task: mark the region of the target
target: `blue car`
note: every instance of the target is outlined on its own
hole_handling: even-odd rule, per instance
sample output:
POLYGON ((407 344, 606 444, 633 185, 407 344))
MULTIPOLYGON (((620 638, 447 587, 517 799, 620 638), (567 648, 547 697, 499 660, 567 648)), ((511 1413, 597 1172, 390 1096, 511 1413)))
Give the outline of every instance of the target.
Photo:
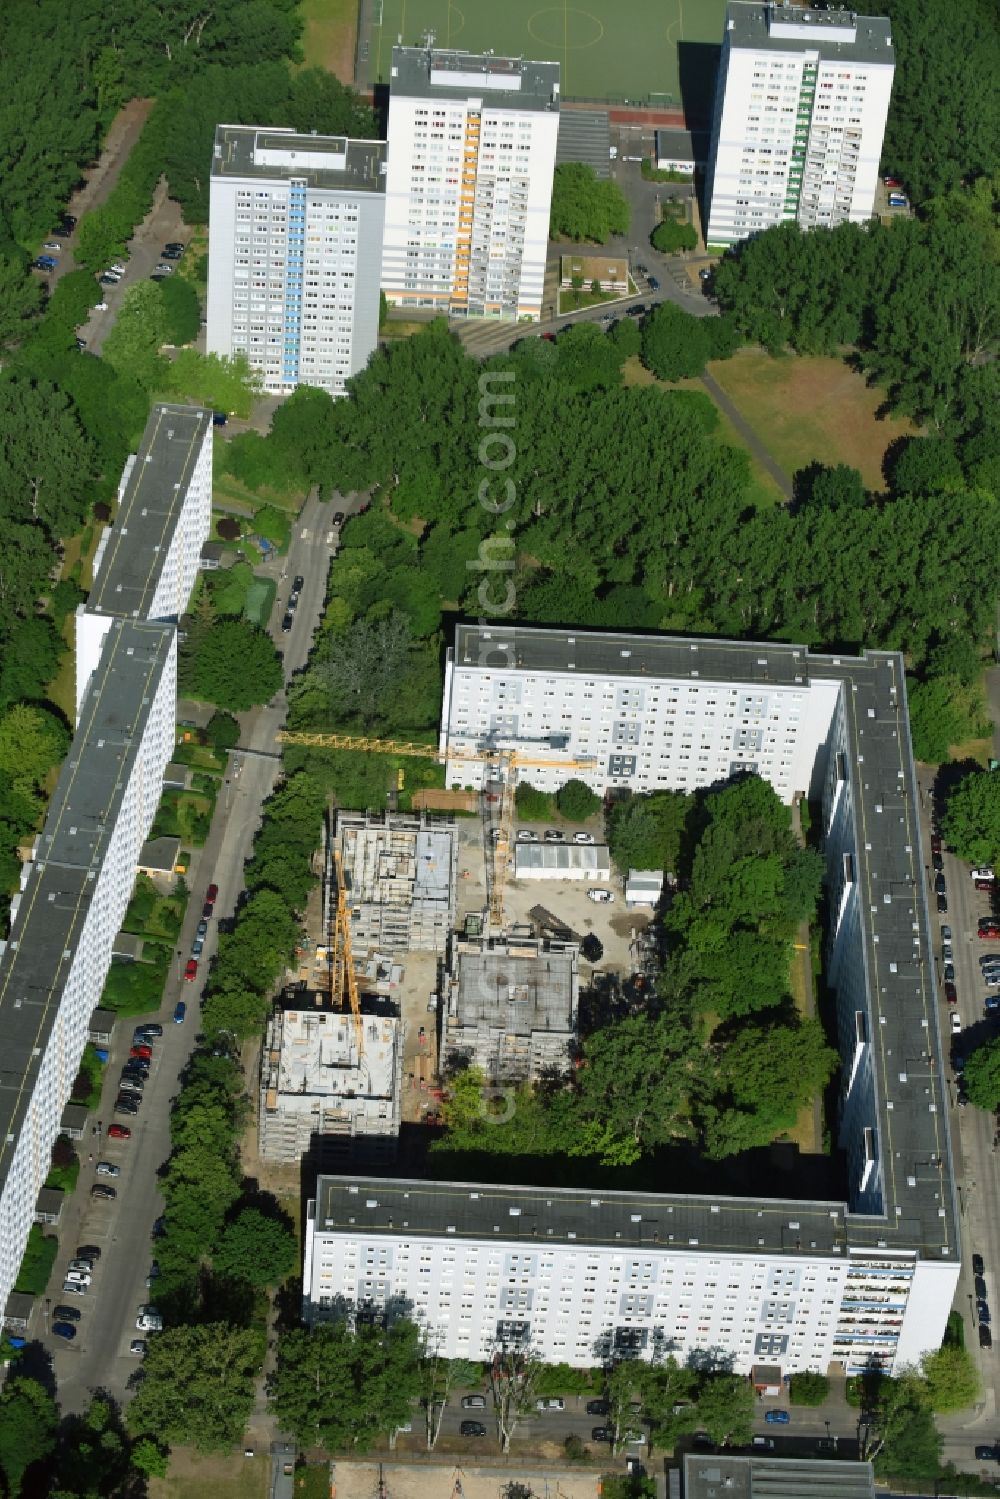
POLYGON ((183 1001, 177 1001, 173 1015, 174 1024, 180 1024, 184 1022, 186 1014, 186 1003, 183 1001))
POLYGON ((1000 996, 987 996, 984 1003, 985 1013, 990 1014, 1000 1012, 1000 996))
POLYGON ((56 262, 52 256, 47 255, 43 255, 36 258, 34 263, 35 267, 41 270, 49 271, 55 268, 56 262))
POLYGON ((54 1335, 68 1341, 72 1340, 76 1337, 77 1329, 72 1324, 64 1322, 55 1322, 52 1327, 52 1331, 54 1335))
POLYGON ((779 1409, 766 1411, 764 1419, 766 1423, 775 1425, 780 1424, 782 1425, 790 1423, 790 1416, 789 1412, 779 1409))

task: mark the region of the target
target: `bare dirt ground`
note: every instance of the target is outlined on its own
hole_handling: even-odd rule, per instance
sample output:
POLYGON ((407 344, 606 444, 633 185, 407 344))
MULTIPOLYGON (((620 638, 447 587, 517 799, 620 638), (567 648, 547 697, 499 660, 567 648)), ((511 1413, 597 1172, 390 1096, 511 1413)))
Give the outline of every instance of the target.
POLYGON ((440 1462, 420 1466, 348 1462, 335 1462, 331 1492, 339 1499, 373 1499, 382 1492, 387 1499, 494 1499, 500 1499, 513 1476, 533 1493, 560 1499, 596 1499, 600 1492, 600 1474, 594 1471, 578 1470, 527 1470, 519 1458, 515 1474, 509 1469, 464 1466, 457 1462, 440 1462))

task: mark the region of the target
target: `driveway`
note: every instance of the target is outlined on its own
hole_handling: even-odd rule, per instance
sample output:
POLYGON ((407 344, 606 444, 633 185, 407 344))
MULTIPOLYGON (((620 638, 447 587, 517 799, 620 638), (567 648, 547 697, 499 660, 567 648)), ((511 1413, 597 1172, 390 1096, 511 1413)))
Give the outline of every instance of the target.
MULTIPOLYGON (((158 1013, 118 1022, 98 1115, 105 1130, 112 1119, 119 1071, 128 1052, 134 1024, 155 1019, 163 1026, 138 1116, 123 1121, 133 1130, 130 1141, 113 1142, 91 1136, 79 1144, 83 1162, 79 1182, 64 1209, 58 1258, 31 1337, 42 1338, 52 1353, 62 1411, 83 1411, 95 1389, 104 1388, 121 1400, 139 1360, 128 1352, 139 1304, 156 1299, 144 1283, 156 1250, 150 1232, 163 1207, 157 1174, 170 1152, 169 1110, 197 1034, 202 985, 215 955, 218 919, 232 916, 243 887, 243 872, 261 816, 261 808, 281 772, 277 734, 285 720, 286 700, 283 690, 269 704, 241 715, 243 739, 231 758, 206 844, 194 852, 189 879, 192 895, 158 1013), (96 1244, 103 1250, 88 1295, 78 1298, 62 1296, 63 1273, 78 1244, 96 1244), (195 983, 184 982, 183 971, 201 914, 205 888, 214 881, 220 888, 195 983), (82 1310, 77 1339, 68 1345, 48 1333, 51 1308, 62 1300, 82 1310), (122 1174, 109 1182, 119 1194, 114 1202, 91 1200, 97 1158, 119 1164, 122 1174), (187 1001, 186 1022, 175 1026, 172 1016, 178 998, 187 1001)), ((325 598, 326 573, 335 550, 328 520, 334 508, 311 497, 295 524, 287 558, 273 564, 279 576, 279 594, 272 612, 271 633, 284 651, 285 684, 305 664, 325 598), (289 587, 296 572, 306 579, 292 630, 286 637, 279 630, 289 587)), ((257 1078, 247 1077, 251 1093, 257 1078)))

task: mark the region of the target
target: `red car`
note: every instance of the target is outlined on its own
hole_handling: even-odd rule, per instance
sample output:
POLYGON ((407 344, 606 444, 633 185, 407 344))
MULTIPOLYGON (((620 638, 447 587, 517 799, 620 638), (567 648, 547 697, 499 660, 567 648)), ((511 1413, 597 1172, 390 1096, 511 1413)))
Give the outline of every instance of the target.
POLYGON ((948 981, 944 985, 946 1001, 949 1005, 953 1005, 957 1004, 957 990, 954 982, 948 981))
POLYGON ((932 834, 931 839, 931 849, 933 854, 940 854, 942 851, 942 838, 940 834, 932 834))
POLYGON ((212 882, 207 889, 206 894, 206 903, 213 906, 218 897, 218 885, 212 882))
POLYGON ((982 926, 979 928, 978 935, 980 939, 992 940, 1000 938, 1000 925, 994 925, 990 926, 982 926))
POLYGON ((131 1135, 131 1130, 126 1126, 118 1124, 111 1124, 108 1128, 107 1133, 108 1137, 113 1139, 126 1140, 130 1139, 131 1135))
POLYGON ((131 1048, 129 1054, 129 1058, 141 1058, 147 1060, 151 1060, 153 1055, 152 1048, 146 1045, 139 1045, 131 1048))
POLYGON ((198 964, 197 960, 192 958, 188 960, 185 968, 184 977, 186 981, 191 982, 196 978, 198 970, 198 964))

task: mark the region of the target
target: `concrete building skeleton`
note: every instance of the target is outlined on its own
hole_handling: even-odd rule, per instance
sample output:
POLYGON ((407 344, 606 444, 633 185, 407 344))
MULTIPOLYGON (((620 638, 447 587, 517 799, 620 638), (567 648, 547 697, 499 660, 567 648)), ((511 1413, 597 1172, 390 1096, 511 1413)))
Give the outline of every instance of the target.
POLYGON ((396 1016, 363 1016, 363 1048, 359 1050, 353 1016, 324 1007, 294 1009, 277 1007, 268 1023, 262 1056, 259 1120, 259 1147, 262 1160, 295 1164, 311 1151, 319 1150, 325 1161, 356 1159, 356 1143, 363 1138, 368 1161, 394 1159, 399 1134, 403 1056, 403 1025, 396 1016))
POLYGON ((535 1079, 546 1072, 565 1073, 570 1065, 570 1049, 575 1039, 579 996, 578 949, 575 944, 530 938, 474 939, 452 937, 441 999, 440 1063, 442 1071, 453 1054, 465 1058, 470 1065, 480 1068, 489 1080, 508 1082, 535 1079))
MULTIPOLYGON (((597 790, 695 789, 750 771, 767 778, 786 802, 805 795, 819 807, 829 918, 823 975, 836 1000, 837 1041, 842 1063, 838 1129, 848 1187, 841 1201, 636 1192, 321 1177, 307 1221, 304 1291, 307 1316, 326 1316, 339 1297, 361 1304, 399 1297, 438 1335, 446 1356, 485 1358, 498 1341, 527 1340, 546 1360, 585 1365, 611 1347, 643 1355, 725 1348, 743 1373, 762 1361, 796 1369, 861 1371, 872 1358, 892 1370, 939 1346, 960 1270, 960 1232, 915 776, 907 713, 904 662, 897 653, 821 656, 796 645, 461 624, 447 662, 440 751, 531 750, 593 767, 531 772, 544 791, 575 775, 597 790)), ((475 763, 456 757, 448 763, 448 782, 467 783, 475 763)))
POLYGON ((358 964, 370 953, 396 957, 411 951, 444 952, 455 918, 458 856, 455 830, 448 821, 387 812, 381 815, 338 812, 335 834, 343 858, 353 951, 358 964))

